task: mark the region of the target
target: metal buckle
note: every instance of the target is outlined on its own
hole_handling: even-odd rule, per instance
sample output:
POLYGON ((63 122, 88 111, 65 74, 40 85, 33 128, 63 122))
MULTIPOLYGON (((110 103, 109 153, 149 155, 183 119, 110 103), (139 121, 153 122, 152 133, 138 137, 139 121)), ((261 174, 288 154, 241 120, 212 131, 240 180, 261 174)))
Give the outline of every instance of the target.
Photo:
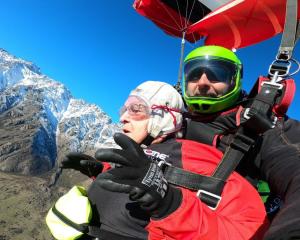
POLYGON ((197 197, 200 197, 201 193, 203 193, 217 199, 218 200, 216 205, 217 206, 213 207, 207 205, 210 209, 215 210, 216 210, 216 209, 218 206, 222 198, 222 197, 207 191, 203 190, 198 190, 197 195, 197 197))
POLYGON ((249 120, 251 116, 249 116, 249 114, 250 108, 246 108, 244 112, 243 117, 248 120, 248 118, 249 120))
POLYGON ((272 123, 273 123, 272 129, 273 128, 275 127, 278 120, 278 117, 276 116, 274 116, 274 119, 272 123))
POLYGON ((281 90, 283 88, 283 84, 278 83, 274 82, 264 81, 261 83, 261 86, 265 85, 269 85, 278 87, 278 90, 281 90))
MULTIPOLYGON (((246 108, 244 112, 243 117, 247 120, 248 120, 252 117, 249 115, 250 109, 250 108, 246 108)), ((273 116, 273 119, 272 124, 273 124, 271 128, 274 128, 275 127, 278 120, 278 117, 277 116, 273 116)))
POLYGON ((157 167, 160 167, 164 172, 164 166, 171 166, 173 165, 169 163, 164 160, 160 160, 162 161, 159 161, 157 165, 159 166, 157 167))
POLYGON ((278 59, 273 61, 269 68, 268 74, 269 73, 270 77, 271 76, 277 75, 279 77, 283 77, 287 76, 290 70, 291 66, 291 62, 288 60, 282 60, 278 59))
POLYGON ((283 60, 288 61, 291 57, 292 53, 290 51, 284 50, 283 51, 279 51, 276 57, 276 60, 281 60, 285 61, 283 60))

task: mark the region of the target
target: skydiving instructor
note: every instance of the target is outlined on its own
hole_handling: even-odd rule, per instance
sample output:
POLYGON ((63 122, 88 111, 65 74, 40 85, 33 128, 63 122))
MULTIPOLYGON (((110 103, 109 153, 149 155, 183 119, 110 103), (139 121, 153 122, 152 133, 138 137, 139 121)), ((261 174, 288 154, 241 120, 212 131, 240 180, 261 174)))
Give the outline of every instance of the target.
MULTIPOLYGON (((249 98, 242 89, 242 63, 232 51, 218 46, 204 46, 193 50, 187 56, 184 61, 183 96, 189 111, 185 128, 185 134, 184 138, 194 140, 206 144, 211 145, 224 152, 228 151, 228 146, 233 142, 234 136, 241 124, 245 121, 244 112, 254 100, 249 98)), ((268 210, 281 209, 276 214, 269 229, 263 239, 270 240, 300 239, 300 122, 290 118, 284 114, 279 116, 275 126, 257 137, 255 146, 248 151, 243 157, 236 169, 242 175, 255 185, 260 180, 267 181, 270 191, 268 210), (281 200, 272 202, 276 198, 281 200)), ((252 123, 251 128, 255 129, 252 123)))

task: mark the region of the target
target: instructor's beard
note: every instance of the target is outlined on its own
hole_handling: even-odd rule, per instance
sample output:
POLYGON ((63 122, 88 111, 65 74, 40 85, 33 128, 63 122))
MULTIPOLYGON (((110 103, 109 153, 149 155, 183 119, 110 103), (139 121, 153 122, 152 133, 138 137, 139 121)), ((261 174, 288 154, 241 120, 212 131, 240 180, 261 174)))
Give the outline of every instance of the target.
POLYGON ((188 89, 186 91, 187 96, 192 97, 201 97, 216 98, 224 96, 229 90, 229 86, 224 87, 221 92, 218 93, 216 90, 212 91, 213 90, 208 87, 204 87, 206 86, 199 88, 197 88, 193 91, 192 91, 188 89))
POLYGON ((207 89, 203 88, 204 89, 198 89, 192 93, 190 92, 192 91, 187 90, 187 95, 191 97, 206 97, 215 98, 219 96, 217 94, 213 92, 209 92, 207 89))

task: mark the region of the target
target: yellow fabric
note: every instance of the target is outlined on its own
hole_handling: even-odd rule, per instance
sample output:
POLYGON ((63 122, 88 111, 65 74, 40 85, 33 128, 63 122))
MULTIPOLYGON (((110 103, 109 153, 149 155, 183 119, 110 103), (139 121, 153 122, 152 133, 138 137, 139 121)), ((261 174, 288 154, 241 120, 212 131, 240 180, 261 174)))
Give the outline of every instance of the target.
MULTIPOLYGON (((75 223, 79 224, 88 223, 91 219, 92 215, 92 211, 90 203, 87 197, 86 191, 83 187, 79 186, 74 186, 70 191, 58 199, 58 200, 55 204, 56 209, 60 212, 66 217, 75 223)), ((48 213, 46 217, 46 221, 47 225, 51 232, 54 237, 59 240, 71 240, 79 238, 83 234, 72 227, 66 224, 62 221, 53 213, 51 208, 48 213)))

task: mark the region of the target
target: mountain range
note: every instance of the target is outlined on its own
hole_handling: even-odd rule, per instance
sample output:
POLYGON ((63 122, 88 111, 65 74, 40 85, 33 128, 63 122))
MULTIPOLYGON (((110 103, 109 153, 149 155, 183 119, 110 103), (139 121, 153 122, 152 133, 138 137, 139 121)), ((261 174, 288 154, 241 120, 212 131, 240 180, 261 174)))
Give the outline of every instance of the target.
POLYGON ((111 118, 96 105, 88 103, 81 99, 75 99, 70 92, 63 84, 44 75, 36 65, 31 62, 18 58, 10 54, 5 49, 0 49, 0 194, 0 240, 37 239, 35 240, 52 239, 44 220, 46 213, 56 200, 74 184, 86 186, 90 185, 90 180, 75 170, 64 170, 56 185, 50 188, 49 183, 55 174, 58 165, 62 158, 67 152, 74 151, 83 152, 92 155, 99 148, 116 146, 112 138, 113 134, 120 130, 120 125, 112 123, 111 118))
POLYGON ((66 152, 73 151, 90 152, 100 147, 111 144, 112 135, 120 128, 117 124, 113 124, 111 118, 96 105, 87 103, 83 100, 73 98, 69 90, 61 83, 52 79, 41 73, 40 69, 32 63, 13 56, 3 49, 0 49, 0 170, 6 172, 11 172, 26 175, 37 175, 51 170, 66 152))

